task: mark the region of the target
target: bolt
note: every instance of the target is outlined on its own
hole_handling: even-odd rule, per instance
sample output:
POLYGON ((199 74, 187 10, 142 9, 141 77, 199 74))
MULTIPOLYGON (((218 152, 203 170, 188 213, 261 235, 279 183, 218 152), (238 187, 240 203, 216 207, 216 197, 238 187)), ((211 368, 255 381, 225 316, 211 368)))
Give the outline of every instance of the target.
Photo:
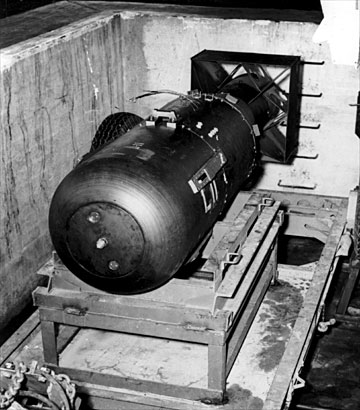
POLYGON ((45 373, 50 374, 51 371, 50 368, 46 367, 47 366, 42 366, 40 369, 41 372, 45 373))
POLYGON ((89 222, 94 224, 99 222, 101 217, 99 212, 95 211, 91 212, 88 216, 87 219, 89 222))
POLYGON ((111 260, 113 261, 110 261, 108 265, 110 270, 114 271, 118 269, 119 267, 119 263, 115 260, 111 260))
POLYGON ((97 249, 101 249, 105 248, 108 244, 108 240, 104 237, 102 237, 98 239, 96 243, 96 247, 97 249))
POLYGON ((208 135, 210 138, 214 137, 217 133, 219 131, 217 127, 214 127, 208 134, 208 135))

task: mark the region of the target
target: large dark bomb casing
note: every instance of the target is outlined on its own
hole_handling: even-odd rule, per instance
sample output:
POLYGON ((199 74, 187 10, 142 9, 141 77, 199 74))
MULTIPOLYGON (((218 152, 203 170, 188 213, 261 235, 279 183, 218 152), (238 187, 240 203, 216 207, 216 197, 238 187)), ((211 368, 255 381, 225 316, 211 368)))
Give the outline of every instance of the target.
MULTIPOLYGON (((165 106, 167 111, 174 112, 181 120, 175 125, 158 118, 156 122, 144 122, 136 126, 124 135, 103 147, 80 163, 63 181, 58 188, 51 203, 49 222, 51 236, 56 250, 63 262, 73 273, 86 282, 96 287, 113 293, 126 294, 145 292, 160 286, 170 279, 189 258, 209 232, 228 202, 232 199, 254 170, 257 157, 255 137, 253 127, 257 119, 244 101, 238 100, 233 107, 220 99, 211 101, 200 100, 195 106, 191 101, 180 98, 165 106)), ((263 100, 257 107, 263 116, 267 106, 263 100)))

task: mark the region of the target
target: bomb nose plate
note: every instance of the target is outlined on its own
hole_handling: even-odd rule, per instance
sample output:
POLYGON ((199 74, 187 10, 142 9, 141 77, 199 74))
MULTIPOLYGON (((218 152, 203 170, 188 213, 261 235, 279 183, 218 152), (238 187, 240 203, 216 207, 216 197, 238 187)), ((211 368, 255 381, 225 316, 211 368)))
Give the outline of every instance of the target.
POLYGON ((130 213, 114 204, 98 202, 85 205, 78 209, 69 220, 67 234, 67 247, 73 259, 85 269, 90 275, 99 277, 116 278, 127 275, 136 270, 137 266, 141 263, 144 249, 144 239, 142 231, 137 222, 130 213))

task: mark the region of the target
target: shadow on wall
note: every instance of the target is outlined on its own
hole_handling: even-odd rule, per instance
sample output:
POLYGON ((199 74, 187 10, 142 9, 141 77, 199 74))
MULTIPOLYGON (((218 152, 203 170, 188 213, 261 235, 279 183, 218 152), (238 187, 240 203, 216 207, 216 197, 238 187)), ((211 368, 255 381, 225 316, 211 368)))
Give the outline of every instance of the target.
POLYGON ((24 0, 0 0, 0 18, 8 17, 12 15, 17 14, 39 7, 52 3, 54 3, 58 0, 34 0, 30 1, 24 0))
MULTIPOLYGON (((188 5, 212 7, 244 8, 259 8, 257 9, 265 8, 299 10, 318 11, 322 11, 320 0, 314 0, 308 4, 302 0, 292 0, 290 3, 289 0, 160 0, 150 3, 162 3, 184 5, 188 5)), ((144 0, 131 0, 137 2, 144 2, 144 0)), ((116 0, 107 0, 110 1, 118 1, 116 0)))
MULTIPOLYGON (((290 2, 287 0, 218 0, 159 0, 155 2, 150 2, 146 0, 132 0, 130 1, 139 3, 168 4, 198 6, 230 8, 248 8, 259 9, 263 8, 272 9, 286 9, 291 10, 314 11, 319 12, 319 20, 322 20, 322 10, 320 0, 314 0, 308 3, 301 0, 293 0, 290 2)), ((4 18, 49 4, 58 2, 58 0, 34 0, 30 1, 22 0, 0 0, 0 18, 4 18)), ((122 3, 117 0, 108 0, 107 2, 115 2, 122 3)), ((79 1, 82 3, 92 3, 89 1, 79 1)))

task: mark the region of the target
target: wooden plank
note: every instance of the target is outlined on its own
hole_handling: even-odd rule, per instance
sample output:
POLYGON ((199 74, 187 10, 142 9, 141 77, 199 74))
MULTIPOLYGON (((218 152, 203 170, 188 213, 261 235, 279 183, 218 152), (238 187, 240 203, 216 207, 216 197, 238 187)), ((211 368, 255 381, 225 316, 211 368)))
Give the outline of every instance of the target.
POLYGON ((244 312, 243 312, 239 321, 234 328, 233 332, 230 335, 228 343, 228 348, 226 368, 226 376, 228 376, 233 366, 238 354, 256 314, 272 279, 272 266, 267 266, 262 274, 256 287, 252 294, 244 312))
POLYGON ((243 209, 235 219, 232 226, 228 229, 211 254, 201 270, 206 271, 214 272, 214 290, 217 290, 223 278, 223 273, 225 266, 223 266, 223 262, 224 262, 228 253, 235 253, 243 244, 247 238, 248 232, 256 219, 259 213, 256 207, 249 209, 243 209))
MULTIPOLYGON (((51 286, 57 288, 74 291, 76 290, 91 293, 104 294, 108 294, 108 292, 103 291, 92 286, 82 281, 67 269, 62 263, 56 262, 54 265, 54 273, 51 286)), ((176 286, 181 290, 180 286, 187 285, 189 290, 201 287, 211 290, 213 288, 211 280, 210 280, 207 275, 205 279, 196 273, 188 278, 184 279, 179 278, 175 275, 168 283, 162 286, 168 287, 168 285, 176 286)), ((145 299, 151 299, 159 294, 161 287, 144 295, 145 299)), ((167 299, 171 302, 171 298, 168 297, 167 299)))
POLYGON ((135 298, 115 295, 110 295, 90 294, 83 292, 75 292, 58 289, 52 289, 50 293, 44 287, 38 287, 34 293, 34 302, 36 306, 64 310, 68 317, 71 313, 81 316, 92 314, 116 316, 131 319, 136 319, 140 318, 144 320, 155 321, 181 326, 189 326, 220 331, 227 329, 231 312, 224 311, 220 312, 214 317, 211 312, 210 308, 213 303, 213 293, 211 296, 208 309, 197 309, 190 306, 172 305, 154 300, 147 300, 139 296, 135 298))
MULTIPOLYGON (((76 382, 77 390, 80 394, 84 394, 89 397, 87 403, 91 409, 101 409, 118 410, 119 408, 129 410, 141 409, 148 410, 153 408, 158 409, 187 410, 202 410, 209 409, 209 405, 204 404, 200 401, 195 401, 188 398, 174 398, 169 396, 159 395, 147 392, 146 393, 134 391, 127 389, 117 388, 98 385, 85 382, 76 382)), ((225 408, 221 405, 211 405, 211 410, 219 410, 225 408)), ((237 406, 236 410, 245 410, 245 406, 239 405, 242 407, 237 406)), ((235 410, 233 406, 228 406, 229 410, 235 410)), ((259 408, 252 410, 262 410, 259 408)))
POLYGON ((134 379, 130 377, 115 376, 110 374, 105 374, 97 372, 58 366, 50 366, 57 373, 65 373, 78 384, 78 382, 82 382, 110 387, 115 387, 121 389, 125 389, 151 394, 181 398, 185 397, 189 400, 210 401, 221 401, 223 398, 223 391, 209 388, 205 389, 194 387, 175 385, 150 381, 146 380, 134 379))
POLYGON ((277 265, 277 248, 276 241, 280 224, 275 222, 271 229, 259 252, 256 256, 243 282, 236 295, 233 299, 227 301, 228 305, 228 309, 234 311, 234 329, 229 330, 230 334, 230 339, 228 343, 227 374, 228 375, 238 354, 242 344, 257 312, 270 283, 276 271, 277 265), (272 254, 268 258, 268 253, 272 254), (239 323, 237 316, 240 317, 239 323))
POLYGON ((251 295, 251 293, 259 275, 263 274, 263 270, 268 263, 275 274, 276 270, 276 260, 269 260, 269 254, 273 251, 277 238, 280 226, 279 222, 274 222, 269 232, 261 246, 243 280, 235 296, 231 299, 225 298, 223 299, 224 303, 224 309, 234 312, 234 321, 236 316, 242 309, 242 308, 247 302, 248 295, 251 295))
POLYGON ((112 298, 109 303, 121 303, 131 306, 145 306, 150 309, 154 301, 159 307, 164 308, 174 306, 198 307, 202 309, 207 307, 210 309, 211 304, 207 305, 208 301, 207 299, 213 296, 212 287, 207 283, 210 281, 198 279, 193 281, 185 279, 176 279, 174 278, 164 285, 157 289, 138 295, 119 295, 110 293, 94 287, 84 282, 67 269, 60 260, 55 251, 52 258, 49 262, 53 266, 52 271, 48 273, 51 278, 51 282, 50 289, 55 288, 61 290, 65 290, 85 292, 89 295, 93 295, 94 298, 112 298))
POLYGON ((207 260, 201 268, 201 271, 214 273, 214 289, 217 289, 222 279, 223 268, 222 263, 227 253, 234 253, 244 241, 250 228, 253 224, 259 213, 257 206, 261 201, 263 196, 256 193, 250 195, 240 192, 229 209, 224 218, 223 224, 226 224, 226 229, 220 230, 221 235, 216 244, 212 247, 211 243, 206 246, 204 253, 207 260), (211 252, 208 251, 210 247, 211 252))
POLYGON ((321 309, 320 302, 329 277, 337 248, 345 226, 345 214, 346 205, 344 200, 342 207, 339 211, 333 224, 327 241, 324 247, 319 261, 315 269, 312 282, 307 292, 302 308, 296 321, 294 327, 291 337, 288 343, 264 404, 264 408, 268 410, 276 410, 281 409, 284 403, 288 389, 290 389, 289 395, 291 396, 291 382, 296 376, 303 364, 303 360, 307 350, 320 314, 319 309, 321 309))
POLYGON ((50 363, 56 365, 58 364, 57 340, 55 329, 55 323, 51 321, 48 321, 41 319, 41 330, 44 359, 45 363, 50 363))
POLYGON ((334 196, 329 196, 317 194, 301 193, 290 191, 278 191, 262 189, 258 189, 257 192, 267 195, 282 203, 284 207, 289 208, 302 208, 304 212, 312 212, 316 213, 327 212, 331 212, 336 214, 340 208, 344 207, 344 197, 334 196))
POLYGON ((281 203, 277 202, 275 204, 269 207, 265 207, 259 216, 253 228, 248 237, 248 239, 241 250, 241 259, 239 263, 235 265, 230 265, 221 284, 216 293, 217 296, 224 297, 232 297, 241 282, 242 278, 256 254, 259 247, 278 212, 281 203))
POLYGON ((356 258, 352 258, 350 263, 348 276, 342 290, 341 294, 340 299, 337 306, 337 313, 341 315, 345 315, 349 306, 349 303, 355 287, 358 281, 360 270, 360 261, 356 258))
POLYGON ((147 393, 136 392, 125 389, 121 389, 104 387, 88 383, 77 383, 77 388, 80 393, 89 396, 88 404, 90 409, 113 410, 117 410, 120 408, 126 410, 147 410, 154 409, 158 410, 162 409, 183 410, 251 410, 264 410, 261 403, 258 401, 254 402, 248 392, 237 398, 231 398, 229 402, 225 405, 219 404, 207 404, 200 401, 195 401, 184 398, 174 398, 147 393))
POLYGON ((223 345, 208 345, 208 388, 211 389, 220 390, 224 392, 226 387, 226 367, 227 345, 225 344, 223 345))
POLYGON ((209 330, 205 327, 201 328, 193 327, 187 324, 181 325, 177 324, 173 325, 165 323, 156 322, 149 320, 133 319, 124 317, 100 314, 96 314, 88 313, 83 316, 74 315, 65 311, 40 307, 39 309, 41 322, 42 320, 58 323, 62 323, 70 326, 83 327, 116 331, 126 333, 152 336, 168 339, 188 341, 196 343, 205 344, 221 345, 225 343, 225 333, 220 331, 215 331, 209 330))
POLYGON ((38 331, 40 323, 39 318, 38 311, 35 311, 26 321, 25 323, 16 330, 6 342, 1 345, 0 350, 0 366, 4 364, 7 361, 11 361, 11 357, 16 351, 20 351, 38 331))

